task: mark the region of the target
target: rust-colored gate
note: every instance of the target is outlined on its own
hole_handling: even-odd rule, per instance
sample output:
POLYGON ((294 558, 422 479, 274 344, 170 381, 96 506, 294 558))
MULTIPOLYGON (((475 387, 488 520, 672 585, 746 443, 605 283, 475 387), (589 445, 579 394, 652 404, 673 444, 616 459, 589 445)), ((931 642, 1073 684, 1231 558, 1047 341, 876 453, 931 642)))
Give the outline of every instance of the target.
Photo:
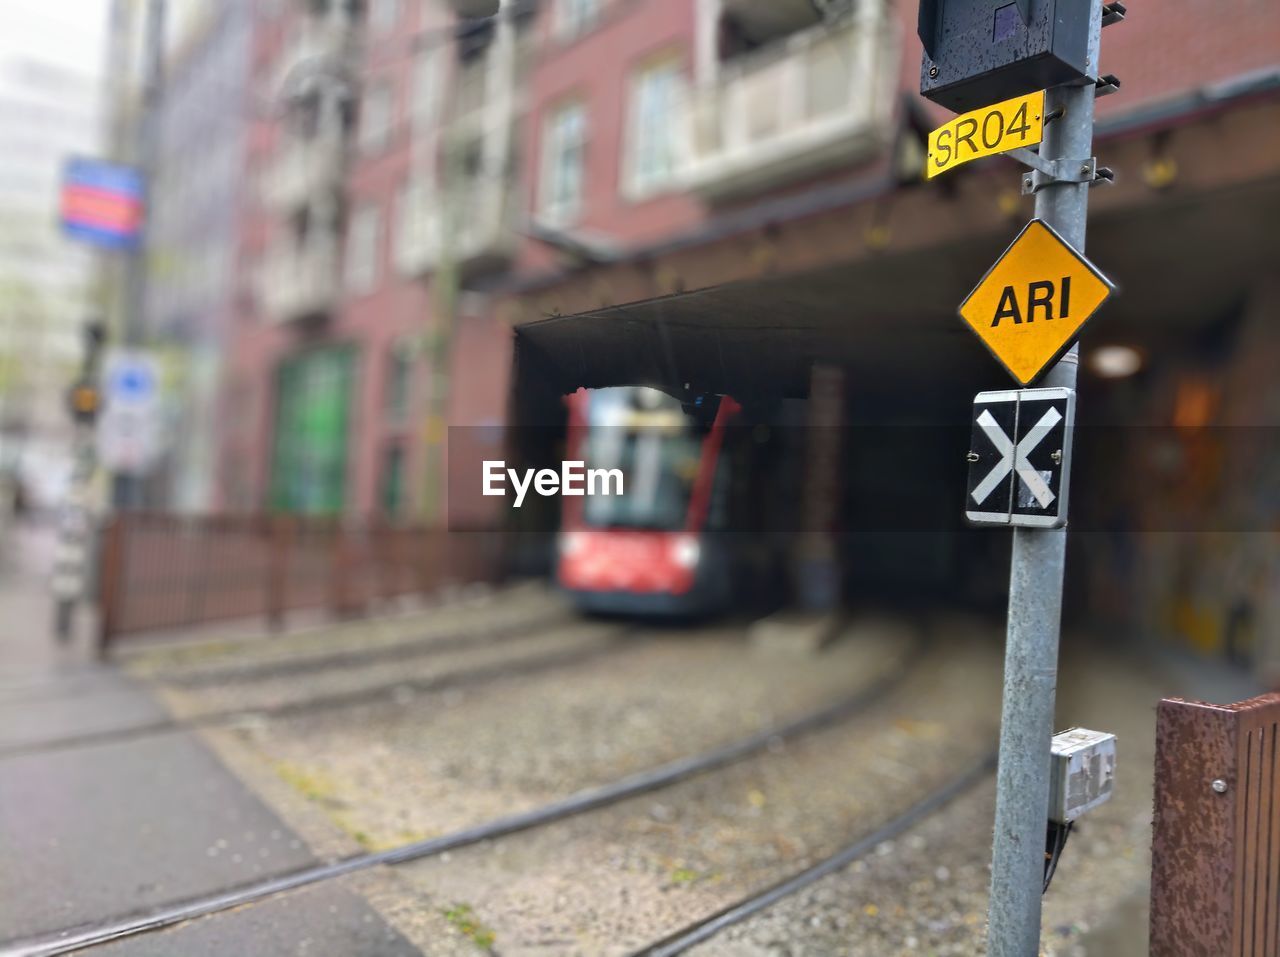
POLYGON ((1280 692, 1225 706, 1174 699, 1163 700, 1158 708, 1150 957, 1280 957, 1280 725, 1280 692))

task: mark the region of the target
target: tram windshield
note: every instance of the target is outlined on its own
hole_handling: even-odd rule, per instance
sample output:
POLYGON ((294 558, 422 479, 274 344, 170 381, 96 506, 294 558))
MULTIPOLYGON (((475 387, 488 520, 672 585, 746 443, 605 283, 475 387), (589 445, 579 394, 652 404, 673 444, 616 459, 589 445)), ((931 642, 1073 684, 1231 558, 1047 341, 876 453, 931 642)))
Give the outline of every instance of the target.
POLYGON ((587 497, 584 508, 584 520, 588 526, 603 528, 627 528, 675 531, 684 527, 701 457, 701 444, 690 417, 685 414, 676 400, 650 389, 607 389, 593 394, 587 446, 587 468, 619 469, 623 475, 623 494, 587 497))

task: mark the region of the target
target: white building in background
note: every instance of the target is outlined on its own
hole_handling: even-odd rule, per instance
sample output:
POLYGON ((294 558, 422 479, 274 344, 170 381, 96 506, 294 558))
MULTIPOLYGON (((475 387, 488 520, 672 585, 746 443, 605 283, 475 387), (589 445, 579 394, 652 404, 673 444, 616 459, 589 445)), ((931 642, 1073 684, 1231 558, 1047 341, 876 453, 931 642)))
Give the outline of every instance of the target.
POLYGON ((59 224, 59 192, 64 161, 71 155, 98 155, 101 129, 98 82, 90 75, 58 64, 12 54, 0 54, 0 466, 13 467, 20 457, 27 477, 48 486, 32 491, 53 493, 69 466, 70 427, 64 396, 81 356, 81 328, 93 309, 94 260, 91 252, 62 236, 59 224))

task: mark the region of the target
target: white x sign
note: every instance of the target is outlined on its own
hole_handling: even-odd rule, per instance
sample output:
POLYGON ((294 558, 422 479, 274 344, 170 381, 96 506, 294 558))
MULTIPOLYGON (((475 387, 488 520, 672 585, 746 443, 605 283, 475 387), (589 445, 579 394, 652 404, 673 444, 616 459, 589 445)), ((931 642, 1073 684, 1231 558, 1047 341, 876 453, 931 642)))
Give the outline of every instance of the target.
POLYGON ((1056 408, 1050 408, 1016 446, 988 410, 984 410, 978 418, 977 423, 1002 457, 971 493, 975 503, 981 504, 999 485, 1011 471, 1015 470, 1042 508, 1047 508, 1057 497, 1044 481, 1038 470, 1031 465, 1027 457, 1063 418, 1056 408))

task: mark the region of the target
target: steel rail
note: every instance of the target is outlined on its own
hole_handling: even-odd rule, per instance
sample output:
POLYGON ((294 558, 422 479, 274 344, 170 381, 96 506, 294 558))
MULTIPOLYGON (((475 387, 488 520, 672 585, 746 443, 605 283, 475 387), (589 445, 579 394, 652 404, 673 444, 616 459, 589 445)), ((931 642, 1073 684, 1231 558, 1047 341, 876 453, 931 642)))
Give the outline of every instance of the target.
MULTIPOLYGON (((450 630, 441 634, 421 636, 366 649, 346 649, 320 654, 302 654, 279 657, 248 665, 238 664, 186 669, 177 668, 146 674, 145 681, 187 688, 199 688, 225 682, 248 682, 303 675, 335 668, 427 658, 440 654, 515 642, 530 636, 529 629, 545 629, 571 625, 581 622, 569 613, 557 611, 528 620, 493 626, 478 625, 450 630)), ((546 633, 538 630, 533 635, 546 633)))
MULTIPOLYGON (((138 675, 123 674, 143 683, 175 685, 186 688, 197 688, 225 681, 252 681, 303 674, 372 661, 380 662, 406 660, 475 647, 483 647, 518 640, 527 628, 545 629, 582 621, 570 612, 555 610, 526 620, 498 625, 477 624, 411 637, 366 649, 337 650, 320 654, 303 652, 266 659, 256 664, 230 664, 184 667, 180 665, 138 675)), ((97 693, 93 685, 116 676, 118 670, 98 664, 54 678, 12 682, 0 681, 0 707, 32 702, 42 702, 97 693)), ((108 686, 103 692, 110 693, 118 689, 108 686)))
POLYGON ((995 771, 997 753, 993 750, 979 763, 934 791, 907 810, 829 857, 806 869, 747 897, 660 940, 632 953, 627 957, 674 957, 718 934, 723 930, 769 908, 780 901, 837 872, 873 851, 879 844, 892 839, 941 810, 950 802, 995 771))

